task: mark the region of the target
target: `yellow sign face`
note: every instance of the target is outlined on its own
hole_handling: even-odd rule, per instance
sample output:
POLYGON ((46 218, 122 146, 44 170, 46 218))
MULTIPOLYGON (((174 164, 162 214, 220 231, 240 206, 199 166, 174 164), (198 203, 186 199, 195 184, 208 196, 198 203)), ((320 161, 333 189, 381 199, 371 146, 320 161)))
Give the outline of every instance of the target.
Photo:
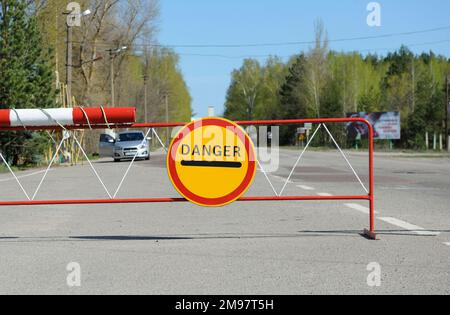
POLYGON ((241 197, 248 189, 253 181, 256 171, 256 156, 253 143, 246 133, 236 124, 228 120, 217 118, 206 118, 186 125, 178 134, 171 143, 167 160, 167 167, 169 176, 174 186, 180 194, 190 201, 198 205, 210 207, 224 206, 233 202, 241 197))

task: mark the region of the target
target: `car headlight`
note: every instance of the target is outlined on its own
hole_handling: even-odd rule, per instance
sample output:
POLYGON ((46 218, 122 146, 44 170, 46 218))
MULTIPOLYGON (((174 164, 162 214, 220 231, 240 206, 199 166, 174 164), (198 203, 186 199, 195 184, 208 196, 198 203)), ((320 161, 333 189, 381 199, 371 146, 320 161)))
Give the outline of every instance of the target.
POLYGON ((141 145, 140 147, 139 145, 139 149, 144 149, 147 147, 145 145, 141 145))

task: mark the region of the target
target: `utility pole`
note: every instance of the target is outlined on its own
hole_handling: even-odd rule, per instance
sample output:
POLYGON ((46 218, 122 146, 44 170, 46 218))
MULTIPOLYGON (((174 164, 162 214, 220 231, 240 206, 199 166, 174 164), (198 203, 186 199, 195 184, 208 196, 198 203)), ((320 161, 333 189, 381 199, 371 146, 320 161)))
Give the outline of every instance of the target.
POLYGON ((72 52, 73 46, 72 47, 73 37, 73 26, 80 26, 79 21, 81 18, 90 15, 92 11, 88 10, 81 13, 74 13, 72 8, 69 3, 68 10, 70 11, 63 12, 63 15, 67 15, 66 24, 66 77, 67 93, 66 91, 67 97, 67 106, 72 108, 72 70, 73 66, 72 62, 73 62, 72 58, 73 54, 72 52))
POLYGON ((121 53, 128 49, 127 45, 117 49, 110 49, 106 51, 109 52, 110 56, 110 72, 111 92, 111 107, 115 108, 115 80, 114 75, 115 77, 114 70, 114 63, 115 57, 116 57, 121 53))
POLYGON ((111 107, 115 108, 115 95, 114 76, 114 55, 112 50, 109 51, 110 55, 110 71, 111 89, 111 107))
MULTIPOLYGON (((145 123, 147 123, 149 122, 148 117, 148 85, 147 87, 148 80, 148 76, 146 73, 144 76, 144 119, 145 123)), ((149 132, 149 128, 147 128, 146 133, 147 135, 149 132)), ((151 136, 153 136, 152 134, 151 136)))
POLYGON ((147 124, 148 120, 148 92, 147 88, 148 79, 148 75, 144 75, 144 119, 147 124))
MULTIPOLYGON (((166 91, 165 96, 165 109, 166 119, 166 123, 169 123, 169 105, 168 98, 168 94, 166 91)), ((166 128, 166 137, 167 145, 169 145, 170 141, 170 137, 169 128, 166 128)))
POLYGON ((73 35, 71 23, 68 20, 66 23, 66 37, 67 35, 66 42, 66 83, 67 107, 71 108, 72 98, 72 33, 73 35))

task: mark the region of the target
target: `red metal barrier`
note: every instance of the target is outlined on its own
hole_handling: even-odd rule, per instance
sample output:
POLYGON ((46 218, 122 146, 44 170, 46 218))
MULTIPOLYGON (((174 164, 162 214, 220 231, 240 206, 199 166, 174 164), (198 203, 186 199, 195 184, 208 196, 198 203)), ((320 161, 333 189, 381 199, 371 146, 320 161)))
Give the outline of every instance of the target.
MULTIPOLYGON (((241 121, 235 123, 246 127, 250 125, 257 126, 298 125, 306 123, 316 123, 320 124, 357 122, 367 125, 369 132, 369 193, 366 195, 342 196, 270 196, 248 197, 242 197, 237 201, 244 202, 281 201, 306 201, 323 200, 327 201, 334 200, 364 200, 370 202, 370 216, 369 229, 364 230, 364 235, 370 239, 376 239, 374 200, 374 147, 373 143, 374 137, 374 133, 372 125, 367 120, 360 118, 332 118, 330 119, 309 119, 275 120, 241 121)), ((80 205, 91 204, 115 204, 138 203, 158 203, 187 202, 187 200, 182 198, 147 198, 125 199, 117 199, 110 199, 78 200, 44 200, 22 201, 0 201, 0 206, 19 206, 42 205, 61 205, 76 204, 80 205)), ((138 123, 140 124, 104 125, 95 125, 89 126, 85 125, 71 126, 64 127, 68 130, 87 129, 126 128, 134 129, 147 128, 181 127, 186 125, 186 123, 138 123)), ((47 126, 49 127, 37 127, 27 128, 27 130, 62 130, 62 127, 47 126)), ((24 130, 21 127, 1 127, 0 131, 11 131, 24 130)))

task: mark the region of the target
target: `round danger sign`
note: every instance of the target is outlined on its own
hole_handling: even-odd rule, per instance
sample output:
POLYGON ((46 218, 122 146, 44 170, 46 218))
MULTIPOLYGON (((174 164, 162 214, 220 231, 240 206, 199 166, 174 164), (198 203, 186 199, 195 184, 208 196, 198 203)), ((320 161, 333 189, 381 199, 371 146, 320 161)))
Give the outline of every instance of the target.
POLYGON ((253 143, 246 133, 236 124, 228 120, 217 118, 207 118, 190 123, 182 128, 170 145, 167 161, 168 174, 176 190, 185 198, 198 205, 210 207, 224 206, 237 200, 244 194, 252 183, 256 172, 256 156, 253 143))

